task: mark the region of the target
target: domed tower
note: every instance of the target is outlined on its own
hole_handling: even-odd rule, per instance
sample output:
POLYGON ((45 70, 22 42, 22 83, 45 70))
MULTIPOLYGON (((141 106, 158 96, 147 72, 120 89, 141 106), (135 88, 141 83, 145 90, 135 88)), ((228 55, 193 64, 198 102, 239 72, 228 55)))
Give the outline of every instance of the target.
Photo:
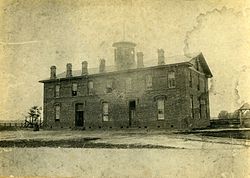
POLYGON ((124 70, 134 68, 136 67, 135 56, 135 48, 136 44, 131 42, 117 42, 113 44, 114 50, 114 56, 115 64, 118 70, 124 70))

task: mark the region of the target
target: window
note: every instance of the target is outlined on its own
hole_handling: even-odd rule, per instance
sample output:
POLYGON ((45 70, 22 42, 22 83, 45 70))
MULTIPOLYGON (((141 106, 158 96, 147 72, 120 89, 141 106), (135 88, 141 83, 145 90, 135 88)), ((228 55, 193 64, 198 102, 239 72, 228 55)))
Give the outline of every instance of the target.
POLYGON ((60 97, 60 85, 58 85, 60 84, 56 85, 55 90, 55 96, 56 98, 60 97))
POLYGON ((196 62, 196 68, 198 72, 199 70, 199 60, 197 58, 195 62, 196 62))
POLYGON ((164 120, 164 100, 165 99, 161 98, 157 100, 157 104, 158 116, 158 120, 164 120))
POLYGON ((209 116, 209 102, 207 98, 205 101, 206 112, 206 116, 204 117, 208 118, 209 116))
POLYGON ((103 102, 102 105, 103 115, 102 113, 103 121, 109 121, 109 116, 108 107, 108 103, 107 102, 103 102))
POLYGON ((169 72, 168 75, 168 87, 171 88, 175 88, 175 73, 173 72, 169 72))
POLYGON ((150 75, 146 75, 146 89, 152 89, 152 76, 150 75))
POLYGON ((197 90, 200 90, 200 78, 198 74, 197 85, 197 90))
POLYGON ((194 108, 193 95, 190 96, 190 101, 191 113, 191 117, 194 118, 194 108))
POLYGON ((200 89, 202 92, 206 91, 206 88, 205 83, 203 78, 200 78, 200 89))
POLYGON ((201 120, 202 116, 202 103, 204 101, 200 98, 198 99, 199 105, 199 117, 201 120))
POLYGON ((72 96, 77 96, 77 87, 78 87, 77 83, 73 83, 72 86, 72 96))
POLYGON ((189 75, 189 87, 193 88, 192 87, 192 72, 190 70, 189 75))
POLYGON ((88 91, 89 95, 93 95, 94 91, 93 81, 89 81, 88 84, 88 91))
POLYGON ((55 107, 55 121, 60 121, 60 107, 61 106, 57 105, 55 107))
POLYGON ((128 91, 132 90, 132 79, 131 78, 127 78, 126 81, 126 90, 128 91))
POLYGON ((206 78, 204 80, 204 91, 207 92, 208 90, 208 82, 206 78))
POLYGON ((112 80, 108 80, 106 86, 106 93, 111 93, 113 89, 113 81, 112 80))

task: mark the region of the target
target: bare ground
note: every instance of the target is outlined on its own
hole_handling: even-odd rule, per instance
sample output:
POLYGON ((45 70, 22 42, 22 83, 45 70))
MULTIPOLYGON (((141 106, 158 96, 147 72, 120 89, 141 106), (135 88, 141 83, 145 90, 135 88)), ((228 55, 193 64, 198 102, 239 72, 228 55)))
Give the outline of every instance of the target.
POLYGON ((0 175, 5 176, 49 176, 72 177, 166 177, 188 177, 192 178, 201 177, 228 177, 232 178, 243 177, 250 177, 249 141, 244 139, 213 137, 204 135, 205 132, 184 134, 176 134, 171 132, 159 131, 76 131, 67 130, 61 131, 41 131, 37 132, 20 130, 15 132, 11 131, 0 132, 0 175))

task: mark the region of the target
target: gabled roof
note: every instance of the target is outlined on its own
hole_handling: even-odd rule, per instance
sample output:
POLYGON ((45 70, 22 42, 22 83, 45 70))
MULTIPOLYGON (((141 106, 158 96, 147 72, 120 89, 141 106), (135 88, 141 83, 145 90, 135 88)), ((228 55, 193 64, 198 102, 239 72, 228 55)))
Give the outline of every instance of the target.
MULTIPOLYGON (((212 77, 212 74, 206 62, 202 53, 191 53, 193 54, 183 55, 173 56, 169 57, 165 57, 165 65, 162 66, 184 63, 186 63, 191 64, 191 60, 198 58, 199 58, 201 64, 206 75, 210 77, 212 77)), ((155 59, 153 60, 144 61, 144 67, 143 69, 154 67, 156 67, 158 66, 157 61, 159 60, 155 59)), ((118 72, 116 66, 106 66, 105 69, 105 73, 116 72, 118 72)), ((99 74, 99 68, 97 67, 95 68, 88 68, 88 75, 99 74)), ((72 75, 73 77, 77 77, 81 76, 81 70, 74 70, 72 71, 72 75)), ((58 79, 66 78, 66 70, 65 72, 60 73, 55 77, 58 79)), ((51 79, 48 79, 41 81, 42 82, 51 79)), ((135 66, 134 70, 138 69, 135 66)))
POLYGON ((213 76, 209 67, 202 53, 201 52, 198 56, 199 60, 204 72, 207 76, 211 78, 213 76))
POLYGON ((250 105, 248 103, 244 103, 240 108, 239 110, 250 110, 250 105))

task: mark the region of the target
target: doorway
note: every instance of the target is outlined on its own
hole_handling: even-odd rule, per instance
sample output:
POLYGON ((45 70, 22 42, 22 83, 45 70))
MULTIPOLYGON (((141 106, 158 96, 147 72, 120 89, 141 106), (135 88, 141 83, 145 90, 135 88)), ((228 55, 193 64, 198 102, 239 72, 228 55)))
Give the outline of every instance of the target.
POLYGON ((76 104, 75 115, 75 126, 78 127, 84 127, 84 120, 85 122, 84 117, 83 104, 79 103, 80 104, 76 104))
POLYGON ((129 127, 133 126, 132 125, 132 121, 133 121, 135 117, 136 105, 136 101, 135 100, 131 100, 130 102, 129 100, 129 127))

